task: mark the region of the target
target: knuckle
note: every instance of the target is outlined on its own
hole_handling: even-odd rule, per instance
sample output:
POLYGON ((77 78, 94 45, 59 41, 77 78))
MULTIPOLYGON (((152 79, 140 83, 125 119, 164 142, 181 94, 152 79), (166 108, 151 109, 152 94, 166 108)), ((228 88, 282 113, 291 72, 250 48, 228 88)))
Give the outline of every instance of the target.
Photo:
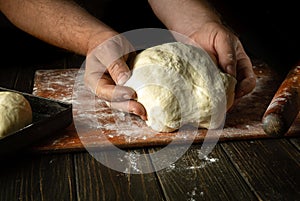
POLYGON ((123 61, 119 59, 120 60, 118 60, 114 62, 108 67, 108 72, 109 70, 110 74, 115 74, 119 72, 121 68, 122 64, 123 66, 123 61))

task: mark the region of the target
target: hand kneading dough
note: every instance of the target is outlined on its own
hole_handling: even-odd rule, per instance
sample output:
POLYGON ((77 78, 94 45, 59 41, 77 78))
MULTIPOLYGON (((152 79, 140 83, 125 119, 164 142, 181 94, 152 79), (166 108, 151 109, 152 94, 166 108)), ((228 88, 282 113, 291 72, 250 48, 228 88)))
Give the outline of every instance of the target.
MULTIPOLYGON (((160 132, 171 132, 178 129, 185 124, 191 124, 197 127, 206 128, 216 128, 220 126, 220 121, 212 122, 212 115, 219 115, 218 111, 219 103, 224 104, 223 115, 232 106, 234 98, 234 92, 236 83, 236 79, 228 74, 221 72, 212 61, 205 51, 196 47, 178 42, 172 42, 152 47, 145 50, 138 54, 134 62, 132 76, 124 85, 131 87, 137 92, 138 100, 145 108, 147 113, 147 125, 153 129, 160 132)), ((225 116, 219 118, 223 120, 225 116)))
POLYGON ((28 125, 32 122, 32 112, 30 104, 24 96, 18 93, 14 92, 0 92, 0 137, 2 137, 10 133, 18 130, 28 125))

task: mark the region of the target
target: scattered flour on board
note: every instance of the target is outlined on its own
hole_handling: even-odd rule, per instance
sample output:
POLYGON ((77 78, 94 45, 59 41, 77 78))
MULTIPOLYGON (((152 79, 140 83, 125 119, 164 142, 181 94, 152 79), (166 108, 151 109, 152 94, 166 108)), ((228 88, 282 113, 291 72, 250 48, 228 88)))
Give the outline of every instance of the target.
MULTIPOLYGON (((132 173, 132 172, 135 173, 142 173, 142 172, 138 167, 138 165, 139 155, 136 154, 132 152, 127 152, 124 157, 127 161, 127 163, 128 167, 125 168, 125 172, 132 173)), ((123 161, 122 162, 125 160, 121 159, 119 159, 123 161)))
POLYGON ((195 201, 199 200, 196 198, 200 196, 198 195, 203 196, 204 194, 204 192, 203 191, 197 192, 199 191, 197 187, 196 186, 191 190, 193 191, 187 192, 187 197, 188 195, 187 201, 195 201))
POLYGON ((193 170, 205 168, 206 166, 219 161, 219 159, 217 158, 210 157, 206 155, 202 155, 204 154, 199 150, 197 150, 198 157, 200 160, 197 160, 197 162, 198 164, 191 164, 193 165, 178 163, 181 164, 176 166, 176 163, 174 163, 167 167, 166 170, 168 172, 172 171, 176 169, 181 170, 193 170), (199 163, 198 163, 199 161, 201 162, 199 163))
MULTIPOLYGON (((106 138, 122 137, 125 141, 129 143, 138 140, 147 140, 148 136, 156 134, 150 127, 148 127, 144 121, 138 117, 127 113, 111 109, 107 104, 106 101, 99 98, 94 95, 91 91, 87 89, 83 82, 75 82, 74 88, 75 88, 72 98, 73 109, 73 113, 77 113, 74 117, 76 122, 80 122, 80 126, 85 126, 87 130, 93 130, 97 132, 104 133, 108 133, 106 138)), ((78 135, 81 139, 85 137, 84 133, 83 135, 78 135)))

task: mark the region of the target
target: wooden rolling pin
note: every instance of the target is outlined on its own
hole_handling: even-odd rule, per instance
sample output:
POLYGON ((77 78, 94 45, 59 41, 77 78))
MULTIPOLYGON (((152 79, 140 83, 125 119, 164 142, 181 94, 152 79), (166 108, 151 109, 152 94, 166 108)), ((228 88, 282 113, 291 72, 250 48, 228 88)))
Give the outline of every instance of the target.
POLYGON ((283 136, 287 132, 297 116, 299 112, 300 106, 300 62, 298 62, 289 72, 284 80, 278 89, 265 112, 262 119, 263 130, 264 130, 266 134, 273 136, 283 136))

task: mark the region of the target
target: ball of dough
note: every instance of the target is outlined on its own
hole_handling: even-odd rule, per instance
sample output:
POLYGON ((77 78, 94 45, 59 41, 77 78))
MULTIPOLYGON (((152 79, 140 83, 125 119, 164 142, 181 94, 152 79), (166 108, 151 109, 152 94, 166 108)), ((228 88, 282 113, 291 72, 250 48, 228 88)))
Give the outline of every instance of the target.
POLYGON ((138 101, 145 107, 147 114, 147 125, 159 132, 172 132, 184 125, 189 124, 202 128, 218 128, 222 123, 226 112, 233 104, 236 79, 228 74, 222 72, 216 66, 206 52, 202 49, 179 42, 171 42, 149 48, 144 50, 137 55, 134 61, 132 75, 125 85, 134 89, 137 93, 138 101))
POLYGON ((2 137, 18 130, 28 125, 32 122, 32 110, 30 104, 26 98, 21 94, 14 92, 10 92, 4 91, 6 92, 0 92, 0 114, 1 112, 0 119, 0 137, 2 137))

